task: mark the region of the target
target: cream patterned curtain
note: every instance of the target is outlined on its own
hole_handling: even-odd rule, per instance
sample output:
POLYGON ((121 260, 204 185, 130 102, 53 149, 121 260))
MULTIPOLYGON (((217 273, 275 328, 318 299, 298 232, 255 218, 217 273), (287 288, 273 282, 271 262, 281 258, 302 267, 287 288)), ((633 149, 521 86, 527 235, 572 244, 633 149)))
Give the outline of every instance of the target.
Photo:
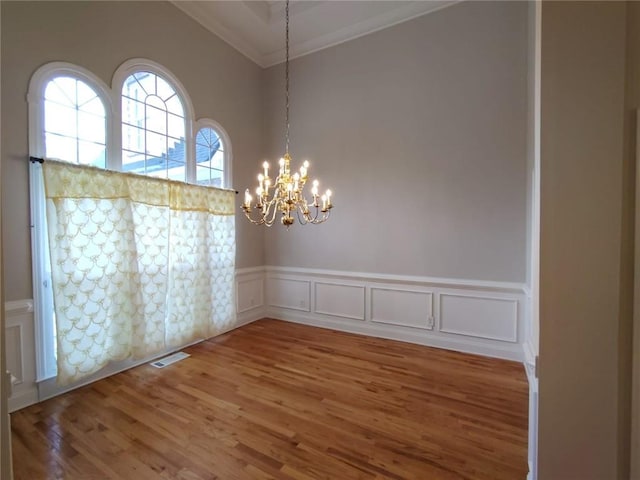
POLYGON ((58 384, 66 385, 97 371, 111 361, 129 358, 139 359, 213 335, 235 322, 234 295, 235 229, 234 194, 230 191, 46 160, 43 166, 57 336, 58 384))

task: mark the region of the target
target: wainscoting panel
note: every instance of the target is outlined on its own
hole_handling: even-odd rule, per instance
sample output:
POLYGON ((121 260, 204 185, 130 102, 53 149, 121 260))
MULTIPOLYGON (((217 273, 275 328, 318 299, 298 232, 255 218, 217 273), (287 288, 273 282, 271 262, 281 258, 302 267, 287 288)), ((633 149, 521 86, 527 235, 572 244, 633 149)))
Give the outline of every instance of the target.
POLYGON ((488 282, 311 269, 267 266, 265 283, 267 290, 266 315, 274 318, 328 328, 519 361, 523 360, 524 327, 521 323, 525 306, 525 288, 522 283, 488 282))
POLYGON ((442 294, 440 298, 440 332, 455 334, 509 342, 517 342, 518 326, 518 302, 513 299, 493 298, 462 295, 442 294))
POLYGON ((310 312, 310 288, 311 282, 306 280, 292 279, 276 277, 272 277, 268 279, 268 297, 270 306, 278 307, 291 310, 296 310, 310 312))
POLYGON ((9 412, 12 412, 19 409, 37 402, 38 396, 36 381, 36 368, 34 328, 33 301, 29 300, 11 301, 5 303, 5 347, 7 367, 12 376, 12 391, 8 401, 9 412))
POLYGON ((359 320, 365 320, 365 286, 331 283, 327 283, 315 282, 315 309, 315 313, 359 320))
POLYGON ((237 269, 235 278, 236 286, 236 311, 237 315, 235 328, 236 327, 264 317, 265 309, 265 274, 263 266, 253 268, 237 269))
POLYGON ((254 279, 242 280, 237 281, 237 313, 243 313, 256 308, 260 308, 264 303, 263 297, 264 293, 264 280, 261 278, 252 278, 254 279))
POLYGON ((433 309, 433 296, 432 292, 424 291, 412 291, 408 290, 372 287, 371 290, 371 322, 383 323, 400 326, 427 329, 432 329, 434 324, 433 309))

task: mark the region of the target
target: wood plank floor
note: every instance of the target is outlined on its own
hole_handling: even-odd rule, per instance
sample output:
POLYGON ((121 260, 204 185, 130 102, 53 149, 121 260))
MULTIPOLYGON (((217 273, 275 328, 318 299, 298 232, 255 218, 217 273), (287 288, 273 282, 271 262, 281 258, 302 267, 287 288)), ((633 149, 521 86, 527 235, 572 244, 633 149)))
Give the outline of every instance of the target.
POLYGON ((264 319, 184 350, 192 357, 160 370, 146 364, 12 414, 15 479, 63 478, 68 479, 291 479, 295 480, 404 479, 429 480, 445 479, 524 480, 527 472, 527 384, 522 364, 264 319))

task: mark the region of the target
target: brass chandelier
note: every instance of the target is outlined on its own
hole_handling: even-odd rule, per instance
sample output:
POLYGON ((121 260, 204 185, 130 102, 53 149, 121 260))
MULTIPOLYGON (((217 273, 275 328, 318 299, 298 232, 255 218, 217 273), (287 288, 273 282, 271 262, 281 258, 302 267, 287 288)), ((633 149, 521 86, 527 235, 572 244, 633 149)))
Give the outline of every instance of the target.
POLYGON ((285 155, 279 161, 279 172, 274 181, 269 175, 269 163, 265 161, 262 166, 264 171, 257 176, 258 186, 255 191, 256 196, 255 206, 251 205, 254 199, 247 188, 242 208, 247 218, 254 224, 270 226, 274 224, 278 212, 281 212, 281 223, 288 228, 294 223, 294 214, 300 224, 318 224, 327 220, 333 207, 331 198, 332 194, 331 190, 326 190, 325 194, 320 197, 318 191, 319 180, 313 180, 311 190, 312 201, 308 201, 305 195, 304 188, 308 180, 309 161, 304 161, 298 172, 291 174, 289 148, 289 0, 286 0, 286 50, 285 73, 286 107, 286 138, 285 155))

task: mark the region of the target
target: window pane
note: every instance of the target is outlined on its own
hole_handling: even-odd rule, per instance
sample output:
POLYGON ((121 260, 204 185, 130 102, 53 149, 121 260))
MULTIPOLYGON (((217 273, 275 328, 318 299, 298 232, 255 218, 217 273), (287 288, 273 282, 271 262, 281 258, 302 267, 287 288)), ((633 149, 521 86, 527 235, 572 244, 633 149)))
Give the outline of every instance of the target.
POLYGON ((170 161, 180 163, 185 163, 186 159, 186 147, 184 139, 173 139, 169 138, 169 146, 170 146, 168 154, 170 161))
POLYGON ((44 114, 45 120, 45 148, 46 156, 77 163, 89 164, 104 167, 106 166, 106 118, 104 105, 94 90, 84 82, 70 77, 57 77, 49 82, 45 90, 44 114))
POLYGON ((224 168, 224 154, 221 150, 217 150, 212 157, 211 162, 212 169, 213 168, 215 168, 219 170, 223 170, 224 168))
POLYGON ((166 100, 167 110, 171 113, 180 117, 184 117, 184 111, 182 103, 179 97, 176 95, 166 100))
POLYGON ((77 140, 74 138, 66 137, 50 133, 45 133, 46 149, 46 157, 51 158, 58 159, 75 163, 77 162, 77 140))
POLYGON ((106 168, 106 163, 105 146, 91 142, 79 141, 79 155, 78 162, 82 164, 91 165, 102 168, 106 168))
POLYGON ((143 152, 144 154, 144 137, 144 130, 133 126, 123 125, 122 130, 122 139, 123 149, 132 151, 143 152))
POLYGON ((156 81, 156 94, 164 101, 168 100, 168 99, 176 94, 175 90, 171 86, 171 85, 162 78, 157 76, 156 81))
POLYGON ((143 98, 147 95, 152 95, 156 93, 155 81, 156 75, 152 73, 148 72, 140 72, 133 75, 134 79, 137 80, 138 85, 142 89, 141 93, 141 98, 143 98), (143 92, 144 96, 142 96, 143 92))
POLYGON ((168 165, 166 157, 162 156, 154 156, 146 155, 146 173, 147 175, 159 178, 167 178, 167 165, 168 165))
POLYGON ((223 187, 223 172, 220 170, 215 169, 211 169, 211 178, 210 185, 217 187, 223 187))
POLYGON ((123 97, 122 106, 122 121, 127 124, 142 127, 144 126, 145 114, 145 106, 144 101, 140 102, 123 97))
POLYGON ((92 114, 88 114, 81 111, 78 114, 78 137, 81 139, 103 144, 103 146, 106 142, 105 119, 92 114))
POLYGON ((159 109, 152 106, 147 105, 146 110, 146 127, 147 129, 166 136, 167 130, 167 115, 165 111, 159 109))
POLYGON ((83 82, 79 81, 76 81, 77 91, 77 102, 79 107, 81 108, 87 103, 93 99, 97 97, 96 93, 87 85, 83 82))
POLYGON ((99 97, 94 97, 93 99, 86 103, 82 107, 82 111, 93 114, 98 116, 105 117, 105 111, 104 106, 102 102, 99 97))
POLYGON ((122 166, 123 171, 130 172, 145 174, 145 156, 143 153, 127 151, 123 151, 122 166))
POLYGON ((77 136, 76 123, 76 109, 66 107, 50 102, 45 102, 45 131, 48 132, 57 133, 64 136, 73 137, 77 136))
POLYGON ((197 183, 203 185, 209 185, 211 176, 210 172, 212 171, 208 168, 199 166, 197 168, 197 183))
POLYGON ((210 151, 209 147, 198 144, 196 144, 196 164, 205 167, 211 167, 210 160, 210 151))
POLYGON ((54 102, 62 105, 66 105, 72 107, 75 103, 75 96, 70 97, 74 92, 73 90, 67 91, 64 90, 59 83, 60 77, 49 82, 45 90, 45 99, 48 101, 54 102))
POLYGON ((168 174, 168 178, 178 181, 183 181, 183 183, 186 179, 186 169, 184 165, 180 166, 177 166, 169 169, 168 174))
POLYGON ((146 139, 145 147, 145 151, 149 156, 156 157, 160 157, 167 152, 167 136, 158 134, 148 131, 146 131, 145 139, 146 139))
POLYGON ((177 138, 181 138, 185 137, 185 122, 184 118, 176 116, 172 114, 168 114, 168 135, 177 138))

